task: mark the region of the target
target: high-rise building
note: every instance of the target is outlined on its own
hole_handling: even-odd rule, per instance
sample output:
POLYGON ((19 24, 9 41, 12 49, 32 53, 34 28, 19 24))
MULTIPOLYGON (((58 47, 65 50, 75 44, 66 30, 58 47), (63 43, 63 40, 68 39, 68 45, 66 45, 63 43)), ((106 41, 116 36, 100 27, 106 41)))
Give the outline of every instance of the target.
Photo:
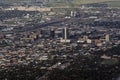
POLYGON ((67 37, 67 28, 65 26, 64 31, 64 38, 66 41, 67 37))
POLYGON ((69 37, 69 32, 67 28, 65 27, 63 30, 63 39, 68 39, 69 37))
POLYGON ((105 37, 106 42, 109 42, 110 41, 110 37, 108 33, 105 37))
POLYGON ((68 31, 66 27, 63 29, 63 40, 62 38, 61 42, 70 42, 70 40, 68 38, 68 34, 69 36, 68 31))
POLYGON ((71 11, 70 16, 72 17, 76 17, 77 12, 75 11, 71 11))
POLYGON ((85 42, 86 41, 88 40, 88 36, 84 36, 83 38, 85 42))

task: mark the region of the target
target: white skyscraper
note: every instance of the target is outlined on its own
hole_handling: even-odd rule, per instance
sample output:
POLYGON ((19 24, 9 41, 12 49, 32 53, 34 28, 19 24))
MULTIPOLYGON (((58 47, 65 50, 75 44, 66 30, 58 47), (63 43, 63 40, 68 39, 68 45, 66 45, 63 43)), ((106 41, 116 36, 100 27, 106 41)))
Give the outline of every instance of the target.
POLYGON ((64 31, 64 39, 67 40, 67 28, 65 26, 64 31))
POLYGON ((110 41, 110 37, 108 33, 105 37, 106 42, 109 42, 110 41))
POLYGON ((64 36, 62 40, 61 38, 61 42, 66 42, 64 43, 69 42, 71 41, 67 38, 68 34, 68 31, 66 27, 65 27, 63 31, 63 36, 64 36))

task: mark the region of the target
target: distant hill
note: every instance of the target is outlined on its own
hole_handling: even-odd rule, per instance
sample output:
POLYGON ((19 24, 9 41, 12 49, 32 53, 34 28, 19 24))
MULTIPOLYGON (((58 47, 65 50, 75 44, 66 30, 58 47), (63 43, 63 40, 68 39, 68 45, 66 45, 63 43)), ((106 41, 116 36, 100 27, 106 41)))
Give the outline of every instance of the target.
POLYGON ((114 7, 120 7, 120 0, 118 1, 114 1, 104 2, 104 3, 109 5, 107 6, 114 7))
POLYGON ((0 4, 1 2, 6 3, 10 3, 23 2, 27 2, 40 1, 44 1, 55 2, 59 1, 58 2, 62 1, 60 2, 67 1, 73 1, 73 3, 80 4, 93 3, 99 2, 112 1, 120 1, 120 0, 0 0, 0 4))
POLYGON ((95 3, 101 2, 112 1, 120 1, 120 0, 73 0, 73 3, 78 4, 82 4, 95 3))
POLYGON ((29 2, 34 0, 0 0, 0 3, 12 3, 25 2, 29 2))
POLYGON ((15 3, 28 2, 29 3, 37 1, 46 1, 46 6, 50 7, 63 6, 70 6, 73 5, 71 6, 76 5, 86 4, 97 3, 103 3, 101 2, 108 4, 109 6, 116 7, 116 6, 120 7, 120 0, 0 0, 0 3, 5 3, 10 4, 11 3, 15 3))
POLYGON ((102 3, 106 4, 110 7, 120 7, 120 0, 72 0, 72 2, 63 2, 59 3, 61 2, 55 3, 48 3, 47 5, 51 7, 51 6, 53 7, 56 6, 54 7, 59 6, 78 6, 82 4, 87 4, 98 3, 102 3))

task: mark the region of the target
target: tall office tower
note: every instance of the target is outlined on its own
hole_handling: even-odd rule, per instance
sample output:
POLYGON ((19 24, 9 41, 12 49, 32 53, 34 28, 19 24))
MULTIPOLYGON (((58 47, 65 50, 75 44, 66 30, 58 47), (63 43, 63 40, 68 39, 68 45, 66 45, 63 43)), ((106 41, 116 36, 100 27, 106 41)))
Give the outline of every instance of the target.
POLYGON ((67 28, 66 26, 63 30, 63 39, 68 39, 69 37, 69 33, 67 28))
POLYGON ((74 16, 74 12, 72 11, 71 10, 70 16, 73 17, 74 16))
POLYGON ((63 40, 62 38, 61 42, 66 42, 64 43, 69 42, 71 41, 68 39, 68 31, 66 27, 63 29, 63 40))
POLYGON ((70 16, 72 17, 76 17, 77 12, 75 11, 71 11, 70 16))
POLYGON ((109 42, 110 41, 110 37, 108 33, 105 37, 106 42, 109 42))
POLYGON ((88 40, 88 36, 84 36, 83 38, 86 42, 88 40))
POLYGON ((66 41, 67 37, 67 28, 65 26, 64 31, 64 38, 66 41))

